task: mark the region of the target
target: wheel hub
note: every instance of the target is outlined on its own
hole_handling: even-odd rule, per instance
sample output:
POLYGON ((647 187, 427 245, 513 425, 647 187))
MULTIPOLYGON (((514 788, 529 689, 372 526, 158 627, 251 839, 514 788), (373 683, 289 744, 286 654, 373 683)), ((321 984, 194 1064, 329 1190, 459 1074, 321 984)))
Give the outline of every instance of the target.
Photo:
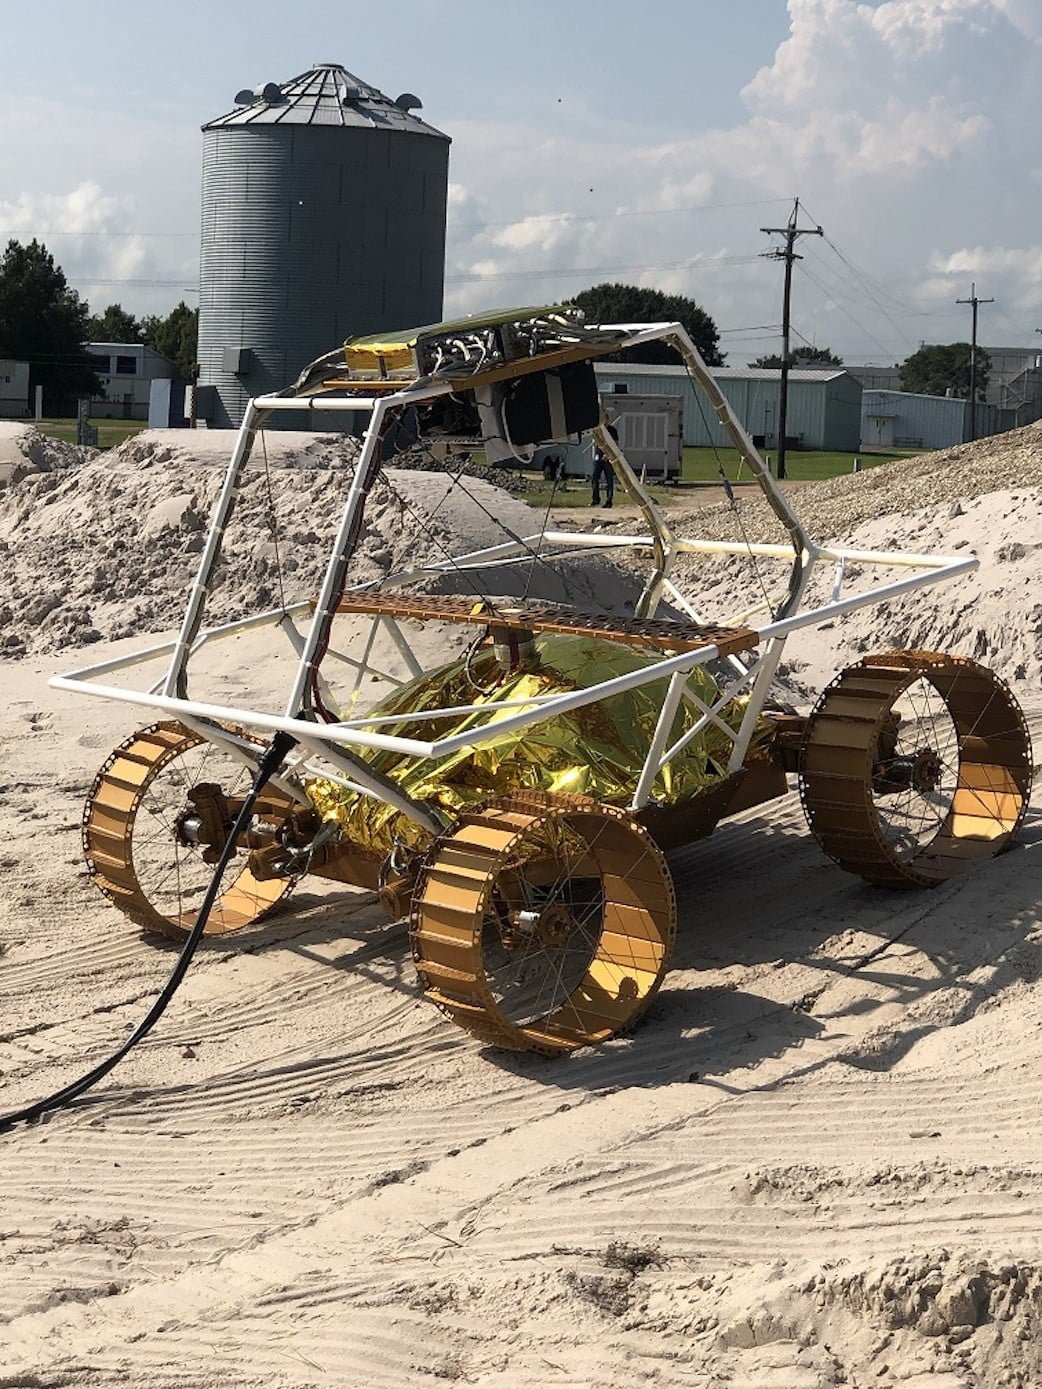
POLYGON ((913 754, 897 755, 885 758, 874 765, 872 781, 873 791, 878 795, 895 795, 912 789, 925 796, 936 791, 941 782, 943 773, 943 761, 933 748, 922 748, 913 754))
POLYGON ((539 915, 536 927, 536 933, 541 943, 545 946, 557 947, 564 944, 574 929, 575 920, 568 908, 561 903, 555 903, 546 907, 539 915))

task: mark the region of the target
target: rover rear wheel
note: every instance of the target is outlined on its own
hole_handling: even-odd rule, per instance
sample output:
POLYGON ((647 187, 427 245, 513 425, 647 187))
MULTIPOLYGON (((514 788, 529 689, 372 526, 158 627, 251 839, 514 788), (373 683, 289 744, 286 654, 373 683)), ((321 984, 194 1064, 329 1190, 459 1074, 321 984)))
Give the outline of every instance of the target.
MULTIPOLYGON (((200 787, 217 787, 226 798, 244 797, 252 782, 252 770, 223 749, 176 722, 160 722, 137 732, 113 752, 101 769, 85 802, 82 841, 90 875, 96 886, 139 927, 181 939, 191 930, 212 878, 216 856, 205 843, 194 842, 189 818, 195 810, 188 797, 200 787)), ((225 880, 226 884, 209 917, 204 934, 219 935, 245 926, 265 916, 290 891, 291 881, 279 878, 259 882, 240 859, 233 859, 225 880)), ((278 823, 280 794, 269 785, 264 794, 264 806, 254 821, 272 828, 278 823)))
POLYGON ((412 952, 427 995, 460 1025, 485 1042, 504 1048, 558 1054, 605 1040, 636 1022, 661 985, 675 936, 676 908, 670 875, 663 856, 646 831, 624 811, 581 797, 532 794, 509 799, 467 816, 432 848, 417 885, 411 923, 412 952))
POLYGON ((826 853, 843 868, 872 882, 897 887, 935 886, 1011 845, 1027 810, 1032 778, 1031 743, 1020 707, 1007 686, 984 667, 968 659, 928 652, 898 651, 871 656, 841 673, 821 696, 808 721, 801 752, 800 791, 810 828, 826 853))

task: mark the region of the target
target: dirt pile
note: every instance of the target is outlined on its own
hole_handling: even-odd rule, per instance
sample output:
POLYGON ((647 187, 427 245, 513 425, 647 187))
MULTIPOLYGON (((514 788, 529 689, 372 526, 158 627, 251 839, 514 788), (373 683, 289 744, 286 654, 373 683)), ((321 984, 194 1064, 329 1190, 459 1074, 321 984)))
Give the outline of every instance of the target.
MULTIPOLYGON (((1036 685, 1042 676, 1042 425, 943 453, 927 455, 795 490, 790 495, 810 535, 818 541, 858 548, 979 558, 976 572, 891 602, 858 611, 791 638, 782 672, 796 675, 810 691, 821 688, 840 667, 871 651, 902 647, 950 651, 979 659, 1019 686, 1036 685)), ((730 613, 768 597, 776 604, 785 592, 789 562, 689 558, 678 563, 679 582, 686 593, 699 595, 701 608, 712 614, 730 613)), ((780 542, 785 534, 760 495, 742 494, 738 511, 718 506, 686 516, 678 530, 704 538, 780 542)), ((843 596, 901 579, 908 571, 847 564, 843 577, 843 596)), ((828 602, 834 582, 833 565, 826 564, 808 590, 807 606, 828 602)))
POLYGON ((839 528, 853 527, 875 517, 915 511, 1023 487, 1042 487, 1042 422, 950 450, 921 455, 821 483, 800 493, 797 499, 812 535, 834 535, 839 528))
MULTIPOLYGON (((907 515, 878 517, 841 534, 838 539, 851 547, 978 557, 979 566, 974 572, 874 607, 857 610, 814 632, 798 635, 791 645, 801 677, 820 685, 836 667, 870 652, 894 647, 949 651, 978 659, 1017 687, 1037 689, 1042 676, 1042 487, 992 492, 969 500, 936 505, 907 515)), ((854 592, 901 577, 901 571, 848 567, 844 592, 854 592)), ((812 601, 826 601, 832 572, 812 596, 812 601)))
MULTIPOLYGON (((1042 487, 1042 421, 1025 428, 950 450, 921 455, 818 483, 795 486, 789 495, 811 538, 823 542, 874 518, 948 506, 999 491, 1042 487)), ((785 538, 785 533, 758 490, 744 487, 739 493, 741 522, 729 506, 718 504, 688 513, 676 523, 677 532, 714 539, 742 539, 744 533, 752 542, 773 542, 785 538)))
POLYGON ((1042 1363, 1037 1331, 1042 1308, 1042 1276, 1037 1265, 1000 1258, 971 1258, 944 1249, 907 1256, 863 1269, 817 1269, 795 1283, 783 1278, 744 1307, 750 1289, 742 1278, 717 1280, 717 1310, 702 1326, 713 1360, 718 1356, 726 1363, 736 1351, 747 1366, 766 1371, 779 1351, 790 1370, 822 1376, 799 1383, 860 1383, 866 1374, 876 1383, 917 1382, 933 1386, 996 1385, 1025 1387, 1038 1384, 1042 1363))
MULTIPOLYGON (((0 599, 0 651, 10 657, 161 630, 177 624, 203 549, 210 511, 220 488, 232 444, 229 432, 148 431, 112 450, 26 477, 0 496, 0 553, 7 577, 0 599)), ((258 442, 244 478, 207 611, 208 620, 224 621, 316 594, 343 507, 358 445, 347 436, 271 433, 258 442)), ((480 478, 456 482, 446 474, 389 468, 370 493, 362 538, 350 572, 351 582, 366 582, 403 567, 434 562, 540 530, 542 515, 480 478)), ((530 592, 535 597, 625 610, 638 593, 637 580, 603 559, 592 559, 557 576, 544 565, 534 565, 530 592)), ((521 594, 529 583, 525 566, 496 573, 495 592, 521 594)), ((485 575, 452 573, 439 583, 444 590, 484 592, 485 575)))
POLYGON ((40 473, 48 473, 84 462, 97 456, 98 450, 65 443, 42 434, 31 425, 0 420, 0 490, 19 483, 29 476, 40 473))

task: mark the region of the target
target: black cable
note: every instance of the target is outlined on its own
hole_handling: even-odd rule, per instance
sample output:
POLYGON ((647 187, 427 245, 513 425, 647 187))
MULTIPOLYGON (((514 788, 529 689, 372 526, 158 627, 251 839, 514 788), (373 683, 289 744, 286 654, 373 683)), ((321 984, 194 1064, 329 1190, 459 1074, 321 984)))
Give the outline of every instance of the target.
MULTIPOLYGON (((539 553, 552 507, 555 500, 564 465, 563 459, 554 471, 553 487, 544 512, 540 534, 540 538, 535 557, 545 564, 546 562, 539 553)), ((527 602, 535 572, 534 562, 529 569, 522 600, 527 602)))
POLYGON ((195 923, 183 946, 170 978, 142 1021, 117 1050, 90 1071, 61 1089, 26 1107, 0 1116, 0 1132, 20 1122, 33 1123, 49 1111, 67 1106, 106 1076, 152 1029, 166 1009, 183 979, 202 937, 211 912, 219 894, 223 877, 242 835, 247 827, 258 797, 296 742, 292 736, 281 731, 276 733, 260 759, 254 780, 223 849, 195 923))

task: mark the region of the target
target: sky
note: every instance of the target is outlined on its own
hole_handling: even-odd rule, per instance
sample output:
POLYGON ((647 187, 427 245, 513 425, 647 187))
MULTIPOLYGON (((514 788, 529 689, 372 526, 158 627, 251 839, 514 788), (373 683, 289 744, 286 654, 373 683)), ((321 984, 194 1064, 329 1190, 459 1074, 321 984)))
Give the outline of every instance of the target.
POLYGON ((955 304, 972 289, 996 302, 981 309, 981 340, 992 345, 1040 345, 1042 322, 1042 0, 651 0, 397 1, 392 8, 353 1, 229 4, 44 0, 29 8, 4 0, 5 81, 0 97, 0 239, 41 237, 94 309, 116 300, 139 314, 196 302, 202 122, 230 109, 240 87, 288 79, 319 61, 336 61, 389 95, 417 92, 425 119, 452 137, 445 313, 560 300, 599 280, 620 280, 691 295, 714 317, 731 365, 778 348, 782 268, 762 254, 778 241, 760 228, 783 225, 799 195, 806 226, 822 225, 826 236, 801 240, 792 307, 796 339, 830 347, 849 362, 900 362, 921 343, 968 338, 969 312, 955 304))

